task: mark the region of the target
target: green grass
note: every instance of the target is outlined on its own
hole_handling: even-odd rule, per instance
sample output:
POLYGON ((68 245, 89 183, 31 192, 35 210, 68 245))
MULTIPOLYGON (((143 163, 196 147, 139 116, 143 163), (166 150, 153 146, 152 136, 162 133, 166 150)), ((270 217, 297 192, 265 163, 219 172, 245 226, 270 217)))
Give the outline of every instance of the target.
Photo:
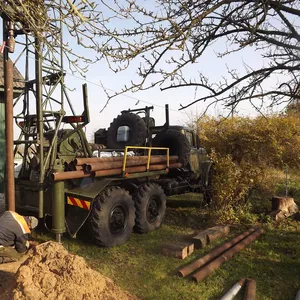
MULTIPOLYGON (((242 277, 251 277, 257 280, 257 299, 270 299, 275 300, 294 299, 298 289, 300 289, 300 222, 288 218, 279 224, 269 222, 263 225, 266 229, 265 233, 242 251, 234 256, 232 260, 225 263, 202 282, 196 283, 189 278, 180 278, 175 274, 179 267, 184 265, 208 252, 216 243, 205 249, 196 250, 191 256, 183 260, 162 256, 161 251, 161 245, 170 242, 175 242, 187 237, 197 231, 211 225, 208 221, 206 211, 198 208, 177 207, 167 209, 166 218, 162 228, 154 232, 144 235, 132 234, 128 242, 120 246, 107 249, 84 243, 80 241, 66 238, 62 241, 66 248, 71 252, 84 257, 92 268, 111 278, 120 286, 142 299, 218 299, 233 285, 242 277)), ((233 227, 230 237, 234 237, 239 233, 245 231, 246 227, 242 225, 233 227)), ((37 238, 41 241, 49 239, 50 235, 38 235, 37 238)), ((243 299, 242 294, 236 299, 243 299)))

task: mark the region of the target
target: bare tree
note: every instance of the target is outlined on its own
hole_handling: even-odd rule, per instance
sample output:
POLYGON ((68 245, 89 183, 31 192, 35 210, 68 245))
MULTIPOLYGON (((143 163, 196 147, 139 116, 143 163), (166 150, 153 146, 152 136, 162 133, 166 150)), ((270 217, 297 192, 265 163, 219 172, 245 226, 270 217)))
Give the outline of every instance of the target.
MULTIPOLYGON (((92 61, 105 58, 112 71, 119 72, 127 68, 134 59, 140 59, 140 66, 137 71, 140 79, 123 88, 122 93, 129 91, 143 90, 158 86, 163 90, 182 87, 196 88, 203 96, 195 99, 182 108, 185 108, 197 102, 210 99, 214 103, 219 101, 230 107, 234 107, 242 101, 249 101, 257 107, 268 99, 271 107, 300 97, 298 92, 300 64, 299 56, 300 52, 300 2, 296 0, 246 0, 155 0, 151 1, 133 0, 101 0, 98 6, 85 0, 42 1, 45 10, 64 11, 62 20, 71 35, 75 37, 79 45, 96 51, 97 55, 92 61), (221 42, 226 46, 224 51, 218 53, 219 57, 233 54, 249 47, 260 52, 264 63, 260 68, 245 64, 243 74, 228 67, 228 74, 224 74, 223 80, 219 82, 211 82, 200 70, 198 78, 191 78, 185 70, 191 64, 198 62, 205 52, 211 51, 214 42, 221 42)), ((73 62, 77 63, 81 57, 65 44, 66 52, 73 56, 73 62)), ((0 8, 8 13, 5 5, 13 1, 6 1, 0 8)), ((39 28, 34 28, 33 22, 25 22, 39 33, 39 28)), ((42 19, 43 28, 47 27, 47 19, 42 19)), ((32 1, 26 0, 24 3, 42 2, 38 0, 32 1)), ((48 15, 48 20, 55 16, 54 12, 48 15)), ((119 94, 109 95, 109 99, 119 94)), ((27 20, 29 16, 23 16, 27 20)))
POLYGON ((105 19, 101 11, 98 10, 97 5, 94 1, 83 0, 8 0, 0 2, 0 13, 3 18, 12 22, 17 34, 24 34, 28 37, 38 38, 43 45, 43 54, 52 52, 51 58, 56 56, 54 54, 62 50, 69 63, 69 68, 73 71, 78 71, 83 75, 87 66, 100 60, 103 56, 101 52, 103 45, 98 43, 103 32, 103 24, 110 21, 109 18, 105 19))
POLYGON ((114 34, 135 42, 135 48, 123 46, 108 49, 113 52, 120 62, 124 62, 126 56, 130 59, 139 55, 144 59, 138 72, 142 79, 122 91, 144 89, 157 85, 163 90, 188 86, 197 88, 204 96, 196 99, 183 108, 187 107, 199 101, 210 99, 215 103, 220 101, 231 107, 242 101, 250 101, 257 107, 268 98, 271 107, 300 97, 297 91, 299 86, 300 56, 300 2, 295 0, 279 1, 267 0, 263 1, 209 0, 205 1, 157 0, 155 5, 142 6, 140 1, 132 1, 128 0, 126 8, 116 4, 114 10, 118 15, 132 20, 131 28, 122 30, 114 29, 114 34), (212 50, 211 45, 216 42, 221 42, 227 47, 217 55, 221 57, 241 51, 247 47, 251 47, 261 53, 264 64, 257 68, 245 64, 244 73, 240 74, 228 66, 228 74, 224 74, 224 80, 220 82, 212 82, 200 72, 197 79, 190 78, 184 70, 188 65, 197 62, 205 52, 212 50))

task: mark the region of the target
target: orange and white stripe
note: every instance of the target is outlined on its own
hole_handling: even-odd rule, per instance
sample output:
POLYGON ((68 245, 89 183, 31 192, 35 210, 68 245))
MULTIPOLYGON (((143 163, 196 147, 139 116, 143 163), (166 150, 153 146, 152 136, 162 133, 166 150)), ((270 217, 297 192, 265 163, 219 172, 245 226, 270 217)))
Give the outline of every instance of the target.
POLYGON ((11 211, 9 211, 13 217, 18 223, 20 226, 22 230, 23 234, 29 234, 30 232, 30 230, 26 221, 23 216, 20 215, 15 212, 11 211))
POLYGON ((67 196, 67 203, 70 205, 77 206, 84 209, 89 210, 90 210, 90 204, 92 204, 88 201, 78 199, 78 198, 67 196))

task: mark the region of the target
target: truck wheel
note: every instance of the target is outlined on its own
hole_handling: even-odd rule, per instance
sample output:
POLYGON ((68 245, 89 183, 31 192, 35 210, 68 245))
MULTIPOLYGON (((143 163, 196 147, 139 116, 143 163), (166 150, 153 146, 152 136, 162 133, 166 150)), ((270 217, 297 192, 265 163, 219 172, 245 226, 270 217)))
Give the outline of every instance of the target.
POLYGON ((107 134, 107 147, 114 149, 124 149, 128 145, 135 145, 137 146, 144 145, 147 137, 147 128, 146 124, 142 118, 138 115, 131 113, 123 113, 115 118, 108 129, 107 134), (129 129, 129 136, 127 141, 117 141, 118 133, 118 129, 126 125, 129 129))
MULTIPOLYGON (((158 133, 154 138, 152 142, 152 146, 155 147, 166 147, 170 149, 170 155, 176 155, 179 157, 179 161, 181 162, 183 166, 187 165, 189 161, 189 157, 191 148, 188 140, 185 135, 184 135, 180 132, 173 129, 168 129, 168 130, 158 133)), ((164 153, 166 152, 160 152, 162 153, 160 154, 164 153)))
POLYGON ((131 197, 127 191, 119 187, 111 187, 100 193, 94 201, 91 213, 89 219, 89 226, 91 230, 94 242, 99 246, 110 247, 121 244, 127 241, 133 230, 135 214, 134 204, 131 197))
POLYGON ((150 232, 160 227, 163 221, 165 213, 166 207, 166 197, 163 190, 159 185, 151 183, 145 183, 139 187, 137 191, 134 196, 134 202, 136 210, 136 214, 135 225, 134 230, 139 233, 145 233, 150 232))

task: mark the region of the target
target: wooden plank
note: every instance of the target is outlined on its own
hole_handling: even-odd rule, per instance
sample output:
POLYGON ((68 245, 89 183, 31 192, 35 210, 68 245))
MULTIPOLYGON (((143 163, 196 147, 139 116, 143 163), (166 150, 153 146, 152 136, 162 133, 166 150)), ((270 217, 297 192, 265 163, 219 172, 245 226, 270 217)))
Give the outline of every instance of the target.
POLYGON ((192 240, 194 244, 196 249, 202 248, 206 247, 208 243, 208 239, 207 234, 205 231, 204 233, 200 233, 195 236, 194 236, 192 240))
POLYGON ((217 226, 204 230, 200 232, 195 236, 193 238, 193 243, 195 244, 195 248, 197 249, 199 248, 203 248, 207 246, 207 244, 211 243, 213 241, 223 237, 229 234, 230 230, 230 227, 226 225, 222 226, 217 226))
POLYGON ((194 249, 194 244, 178 243, 174 244, 167 244, 162 246, 162 251, 163 255, 176 258, 183 259, 185 258, 192 253, 193 253, 194 249))

